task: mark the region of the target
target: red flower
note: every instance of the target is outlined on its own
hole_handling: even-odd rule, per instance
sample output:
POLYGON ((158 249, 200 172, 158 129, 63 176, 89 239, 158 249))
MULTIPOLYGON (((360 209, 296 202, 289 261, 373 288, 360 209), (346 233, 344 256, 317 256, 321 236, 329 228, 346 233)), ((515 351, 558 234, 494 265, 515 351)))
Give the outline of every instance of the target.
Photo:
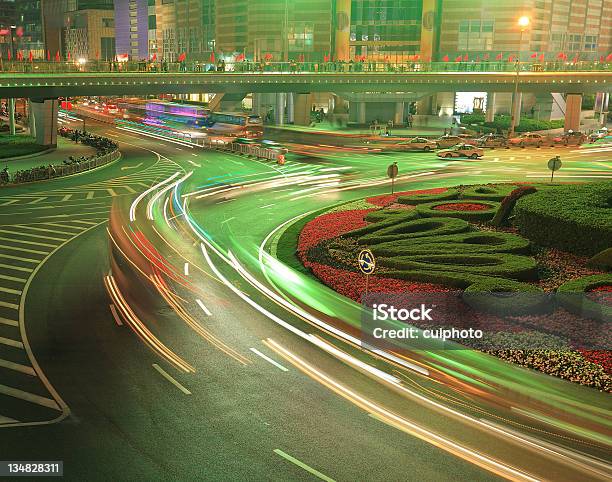
POLYGON ((486 210, 490 208, 490 207, 484 204, 466 203, 449 203, 447 204, 442 204, 434 207, 433 210, 450 211, 475 211, 486 210))
POLYGON ((590 361, 599 365, 603 368, 606 373, 612 374, 612 352, 604 350, 587 350, 580 349, 578 350, 583 357, 590 361))
POLYGON ((440 194, 445 192, 449 189, 445 188, 433 188, 435 189, 423 190, 408 191, 396 193, 392 195, 383 195, 367 198, 366 197, 366 201, 371 204, 382 207, 385 207, 395 202, 399 196, 407 196, 417 194, 440 194))
POLYGON ((364 220, 365 215, 374 209, 366 209, 364 210, 354 210, 335 212, 322 215, 316 218, 305 225, 300 234, 298 244, 298 252, 302 254, 322 241, 336 237, 353 230, 363 227, 367 224, 364 220))

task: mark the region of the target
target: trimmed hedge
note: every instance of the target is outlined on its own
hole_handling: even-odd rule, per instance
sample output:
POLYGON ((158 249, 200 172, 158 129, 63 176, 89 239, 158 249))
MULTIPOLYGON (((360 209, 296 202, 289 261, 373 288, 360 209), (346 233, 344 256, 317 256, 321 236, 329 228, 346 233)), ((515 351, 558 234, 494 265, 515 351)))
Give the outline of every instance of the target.
POLYGON ((473 186, 469 186, 461 191, 460 199, 474 199, 478 200, 501 201, 515 189, 515 186, 511 185, 491 185, 473 186))
POLYGON ((378 223, 382 221, 394 221, 392 222, 407 221, 419 218, 417 211, 413 209, 381 209, 367 214, 365 218, 366 221, 374 223, 378 223))
POLYGON ((606 271, 612 271, 612 247, 604 250, 598 253, 587 261, 587 266, 594 268, 599 269, 606 271))
POLYGON ((584 294, 598 287, 612 285, 612 274, 606 273, 607 274, 592 275, 568 281, 561 285, 557 290, 559 302, 568 310, 579 315, 584 316, 598 320, 608 322, 612 321, 612 306, 599 303, 584 296, 584 294))
POLYGON ((592 255, 610 247, 612 243, 612 181, 580 185, 555 186, 518 199, 514 211, 514 223, 522 234, 540 245, 553 247, 579 254, 592 255))
MULTIPOLYGON (((405 240, 424 237, 429 238, 436 236, 460 233, 470 230, 469 224, 464 220, 452 218, 447 218, 431 219, 427 218, 425 219, 418 219, 411 221, 395 223, 389 226, 387 224, 374 231, 359 238, 357 243, 368 245, 378 244, 386 242, 405 240)), ((351 237, 354 232, 346 234, 351 237)))
POLYGON ((531 186, 522 186, 516 189, 515 189, 507 196, 502 200, 501 204, 491 222, 492 225, 499 227, 506 224, 518 200, 522 197, 526 195, 535 193, 537 191, 535 187, 531 186))
POLYGON ((444 254, 430 255, 397 256, 392 258, 378 258, 379 264, 393 269, 404 270, 426 270, 462 272, 496 277, 500 277, 518 280, 530 280, 537 277, 537 266, 535 260, 530 257, 505 253, 494 253, 492 254, 460 254, 448 255, 444 254))
POLYGON ((471 254, 504 253, 526 254, 530 249, 530 242, 526 239, 511 233, 473 231, 459 234, 422 238, 414 238, 405 243, 395 241, 373 245, 371 249, 376 256, 393 256, 425 254, 471 254))
POLYGON ((419 215, 423 217, 452 217, 474 222, 481 222, 488 221, 493 218, 499 206, 499 203, 491 201, 470 201, 470 203, 488 206, 488 209, 476 211, 446 210, 436 210, 435 207, 450 203, 447 201, 437 201, 434 202, 417 205, 416 209, 419 215))
POLYGON ((406 196, 402 196, 398 197, 397 202, 403 204, 415 205, 416 204, 427 203, 435 201, 450 200, 459 199, 459 190, 456 188, 449 188, 448 190, 442 193, 438 194, 417 194, 406 196))

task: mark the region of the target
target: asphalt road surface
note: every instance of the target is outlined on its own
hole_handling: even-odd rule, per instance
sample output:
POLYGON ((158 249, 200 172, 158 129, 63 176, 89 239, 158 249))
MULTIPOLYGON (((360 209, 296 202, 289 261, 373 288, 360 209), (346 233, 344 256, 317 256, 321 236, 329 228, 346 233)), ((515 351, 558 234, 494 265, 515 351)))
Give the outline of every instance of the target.
MULTIPOLYGON (((611 178, 610 150, 563 148, 492 150, 481 160, 441 160, 431 153, 373 153, 360 146, 346 147, 292 143, 289 161, 282 167, 221 152, 210 152, 93 123, 87 128, 118 140, 123 158, 109 166, 82 175, 0 190, 0 424, 3 460, 63 460, 67 480, 430 480, 603 480, 611 474, 604 461, 609 455, 609 398, 598 392, 521 369, 534 400, 521 398, 515 386, 503 394, 512 404, 475 389, 471 381, 443 383, 426 374, 374 357, 316 327, 264 291, 279 284, 272 269, 267 279, 260 263, 260 245, 270 252, 271 233, 300 214, 348 200, 389 192, 385 166, 397 160, 399 168, 398 190, 498 181, 547 181, 546 160, 559 153, 565 164, 555 178, 565 181, 588 181, 611 178), (185 283, 153 277, 151 283, 110 271, 108 218, 124 219, 139 194, 173 176, 184 181, 158 197, 147 220, 147 198, 135 206, 135 220, 123 222, 125 238, 134 241, 129 257, 153 256, 174 269, 185 283), (125 299, 147 331, 169 351, 152 349, 151 336, 137 336, 104 286, 109 277, 122 285, 125 299), (534 407, 539 403, 571 411, 574 426, 562 425, 553 411, 546 421, 534 407), (188 201, 189 215, 165 210, 175 195, 188 201), (238 264, 253 276, 252 282, 235 268, 238 264)), ((306 292, 312 303, 302 305, 309 314, 325 312, 326 320, 343 315, 348 308, 332 292, 288 275, 286 286, 275 286, 292 304, 303 301, 306 292)), ((473 367, 487 371, 492 365, 475 357, 473 367)), ((494 365, 508 380, 519 372, 494 365)))

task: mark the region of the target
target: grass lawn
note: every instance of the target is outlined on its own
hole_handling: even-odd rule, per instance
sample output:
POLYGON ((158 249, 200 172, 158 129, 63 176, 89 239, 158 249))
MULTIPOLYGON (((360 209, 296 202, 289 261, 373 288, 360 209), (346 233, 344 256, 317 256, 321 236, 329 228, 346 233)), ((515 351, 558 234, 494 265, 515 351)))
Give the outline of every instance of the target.
POLYGON ((13 136, 9 135, 0 135, 0 159, 7 159, 32 154, 46 150, 48 147, 36 144, 31 137, 24 135, 17 135, 13 136))

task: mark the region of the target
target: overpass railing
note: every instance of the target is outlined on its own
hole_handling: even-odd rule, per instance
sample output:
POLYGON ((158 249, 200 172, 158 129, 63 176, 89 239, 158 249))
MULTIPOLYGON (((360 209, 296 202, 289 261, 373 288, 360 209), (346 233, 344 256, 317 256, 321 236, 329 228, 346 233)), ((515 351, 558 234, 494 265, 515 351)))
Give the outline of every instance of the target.
POLYGON ((180 62, 116 62, 90 61, 83 63, 76 62, 14 61, 10 62, 4 61, 0 66, 0 72, 9 73, 47 74, 52 73, 141 73, 145 72, 158 73, 202 73, 211 72, 264 74, 269 73, 399 73, 403 72, 412 73, 422 72, 426 73, 459 72, 516 72, 517 68, 522 72, 608 71, 612 71, 612 62, 586 61, 569 62, 565 61, 525 62, 494 61, 475 60, 466 62, 406 62, 402 63, 382 62, 256 62, 247 61, 213 64, 209 62, 190 61, 180 62))

